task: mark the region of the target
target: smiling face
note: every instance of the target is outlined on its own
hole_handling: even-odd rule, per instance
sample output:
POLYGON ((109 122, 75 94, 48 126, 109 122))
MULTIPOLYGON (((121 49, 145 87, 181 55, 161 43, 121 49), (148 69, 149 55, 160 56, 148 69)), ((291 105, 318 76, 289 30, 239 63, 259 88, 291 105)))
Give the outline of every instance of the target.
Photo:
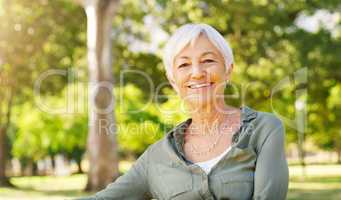
MULTIPOLYGON (((231 70, 226 70, 224 65, 225 63, 224 59, 220 52, 209 40, 204 34, 201 34, 193 43, 186 46, 175 57, 173 64, 173 74, 174 80, 172 82, 173 86, 177 88, 179 95, 190 105, 195 107, 199 106, 200 107, 210 104, 218 103, 219 101, 223 101, 224 90, 231 70)), ((227 68, 232 69, 232 66, 227 68)))

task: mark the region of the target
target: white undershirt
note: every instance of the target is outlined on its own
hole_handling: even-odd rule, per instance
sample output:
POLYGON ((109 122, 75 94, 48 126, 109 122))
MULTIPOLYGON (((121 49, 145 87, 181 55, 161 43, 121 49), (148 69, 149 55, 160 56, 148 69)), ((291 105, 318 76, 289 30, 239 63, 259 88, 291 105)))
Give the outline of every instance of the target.
POLYGON ((200 162, 199 162, 194 163, 198 165, 207 173, 205 174, 209 174, 209 173, 214 166, 221 160, 221 158, 225 156, 231 148, 231 146, 228 148, 222 153, 216 157, 212 159, 206 161, 200 162))

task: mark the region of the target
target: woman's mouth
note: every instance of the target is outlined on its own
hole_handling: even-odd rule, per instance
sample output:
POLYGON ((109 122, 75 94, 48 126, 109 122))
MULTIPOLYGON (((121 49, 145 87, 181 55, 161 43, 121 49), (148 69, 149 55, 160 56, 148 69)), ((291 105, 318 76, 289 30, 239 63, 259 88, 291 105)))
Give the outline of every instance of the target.
POLYGON ((211 83, 196 83, 190 84, 186 87, 193 89, 196 89, 209 87, 213 85, 213 82, 209 82, 211 83))

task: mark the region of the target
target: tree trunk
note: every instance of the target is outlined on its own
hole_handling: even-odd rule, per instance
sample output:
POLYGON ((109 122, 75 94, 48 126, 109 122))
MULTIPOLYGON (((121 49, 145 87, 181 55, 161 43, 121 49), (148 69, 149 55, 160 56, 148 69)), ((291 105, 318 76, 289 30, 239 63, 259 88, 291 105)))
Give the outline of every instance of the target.
POLYGON ((27 176, 32 176, 33 174, 33 161, 32 159, 28 159, 24 170, 24 175, 27 176))
MULTIPOLYGON (((7 108, 5 123, 3 124, 0 123, 0 186, 5 186, 10 187, 8 186, 13 186, 9 181, 8 177, 6 176, 6 172, 7 152, 8 154, 6 147, 7 149, 7 138, 6 136, 8 128, 10 124, 11 114, 12 105, 13 101, 13 94, 11 90, 9 92, 9 98, 6 106, 7 108)), ((0 114, 1 116, 1 112, 0 114)), ((1 123, 1 119, 0 121, 1 123)))
POLYGON ((5 173, 6 169, 6 163, 7 159, 6 157, 7 153, 6 148, 6 129, 2 127, 0 127, 0 186, 11 186, 11 185, 8 178, 5 173))
POLYGON ((32 171, 31 172, 32 176, 36 176, 39 175, 37 162, 33 161, 32 166, 32 171))
POLYGON ((55 161, 55 155, 52 155, 50 156, 51 160, 51 165, 53 173, 55 173, 56 164, 55 161))
POLYGON ((82 168, 81 163, 82 160, 80 159, 76 159, 76 164, 77 162, 78 169, 77 173, 80 174, 82 174, 84 172, 82 168))
POLYGON ((84 0, 84 5, 87 17, 87 32, 88 54, 88 61, 90 85, 89 96, 89 129, 87 147, 87 151, 90 164, 88 175, 88 180, 86 188, 87 191, 96 191, 104 188, 108 184, 118 177, 118 161, 116 149, 117 147, 115 135, 115 121, 113 113, 114 101, 112 92, 113 88, 112 67, 112 54, 111 56, 112 43, 111 39, 112 21, 114 15, 115 9, 118 5, 118 1, 114 0, 84 0))
POLYGON ((298 146, 299 156, 299 160, 302 170, 302 181, 306 176, 306 168, 305 157, 304 142, 303 144, 304 139, 300 140, 299 139, 298 146))

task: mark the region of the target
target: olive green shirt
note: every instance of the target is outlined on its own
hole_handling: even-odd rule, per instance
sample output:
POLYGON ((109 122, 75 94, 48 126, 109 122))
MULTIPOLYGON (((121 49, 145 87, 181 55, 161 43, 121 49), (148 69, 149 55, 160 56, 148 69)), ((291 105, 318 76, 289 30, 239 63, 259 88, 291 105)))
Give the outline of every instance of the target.
POLYGON ((231 149, 212 169, 208 174, 197 165, 186 159, 183 149, 184 137, 184 130, 191 124, 191 118, 177 126, 158 141, 152 145, 141 155, 128 172, 121 176, 114 182, 110 184, 103 190, 99 192, 92 197, 84 199, 117 200, 126 200, 155 199, 166 200, 170 199, 179 200, 228 200, 245 200, 249 199, 262 200, 285 200, 288 188, 288 167, 284 150, 285 132, 282 122, 272 114, 263 112, 259 112, 245 106, 241 107, 241 124, 240 128, 233 136, 231 149))

